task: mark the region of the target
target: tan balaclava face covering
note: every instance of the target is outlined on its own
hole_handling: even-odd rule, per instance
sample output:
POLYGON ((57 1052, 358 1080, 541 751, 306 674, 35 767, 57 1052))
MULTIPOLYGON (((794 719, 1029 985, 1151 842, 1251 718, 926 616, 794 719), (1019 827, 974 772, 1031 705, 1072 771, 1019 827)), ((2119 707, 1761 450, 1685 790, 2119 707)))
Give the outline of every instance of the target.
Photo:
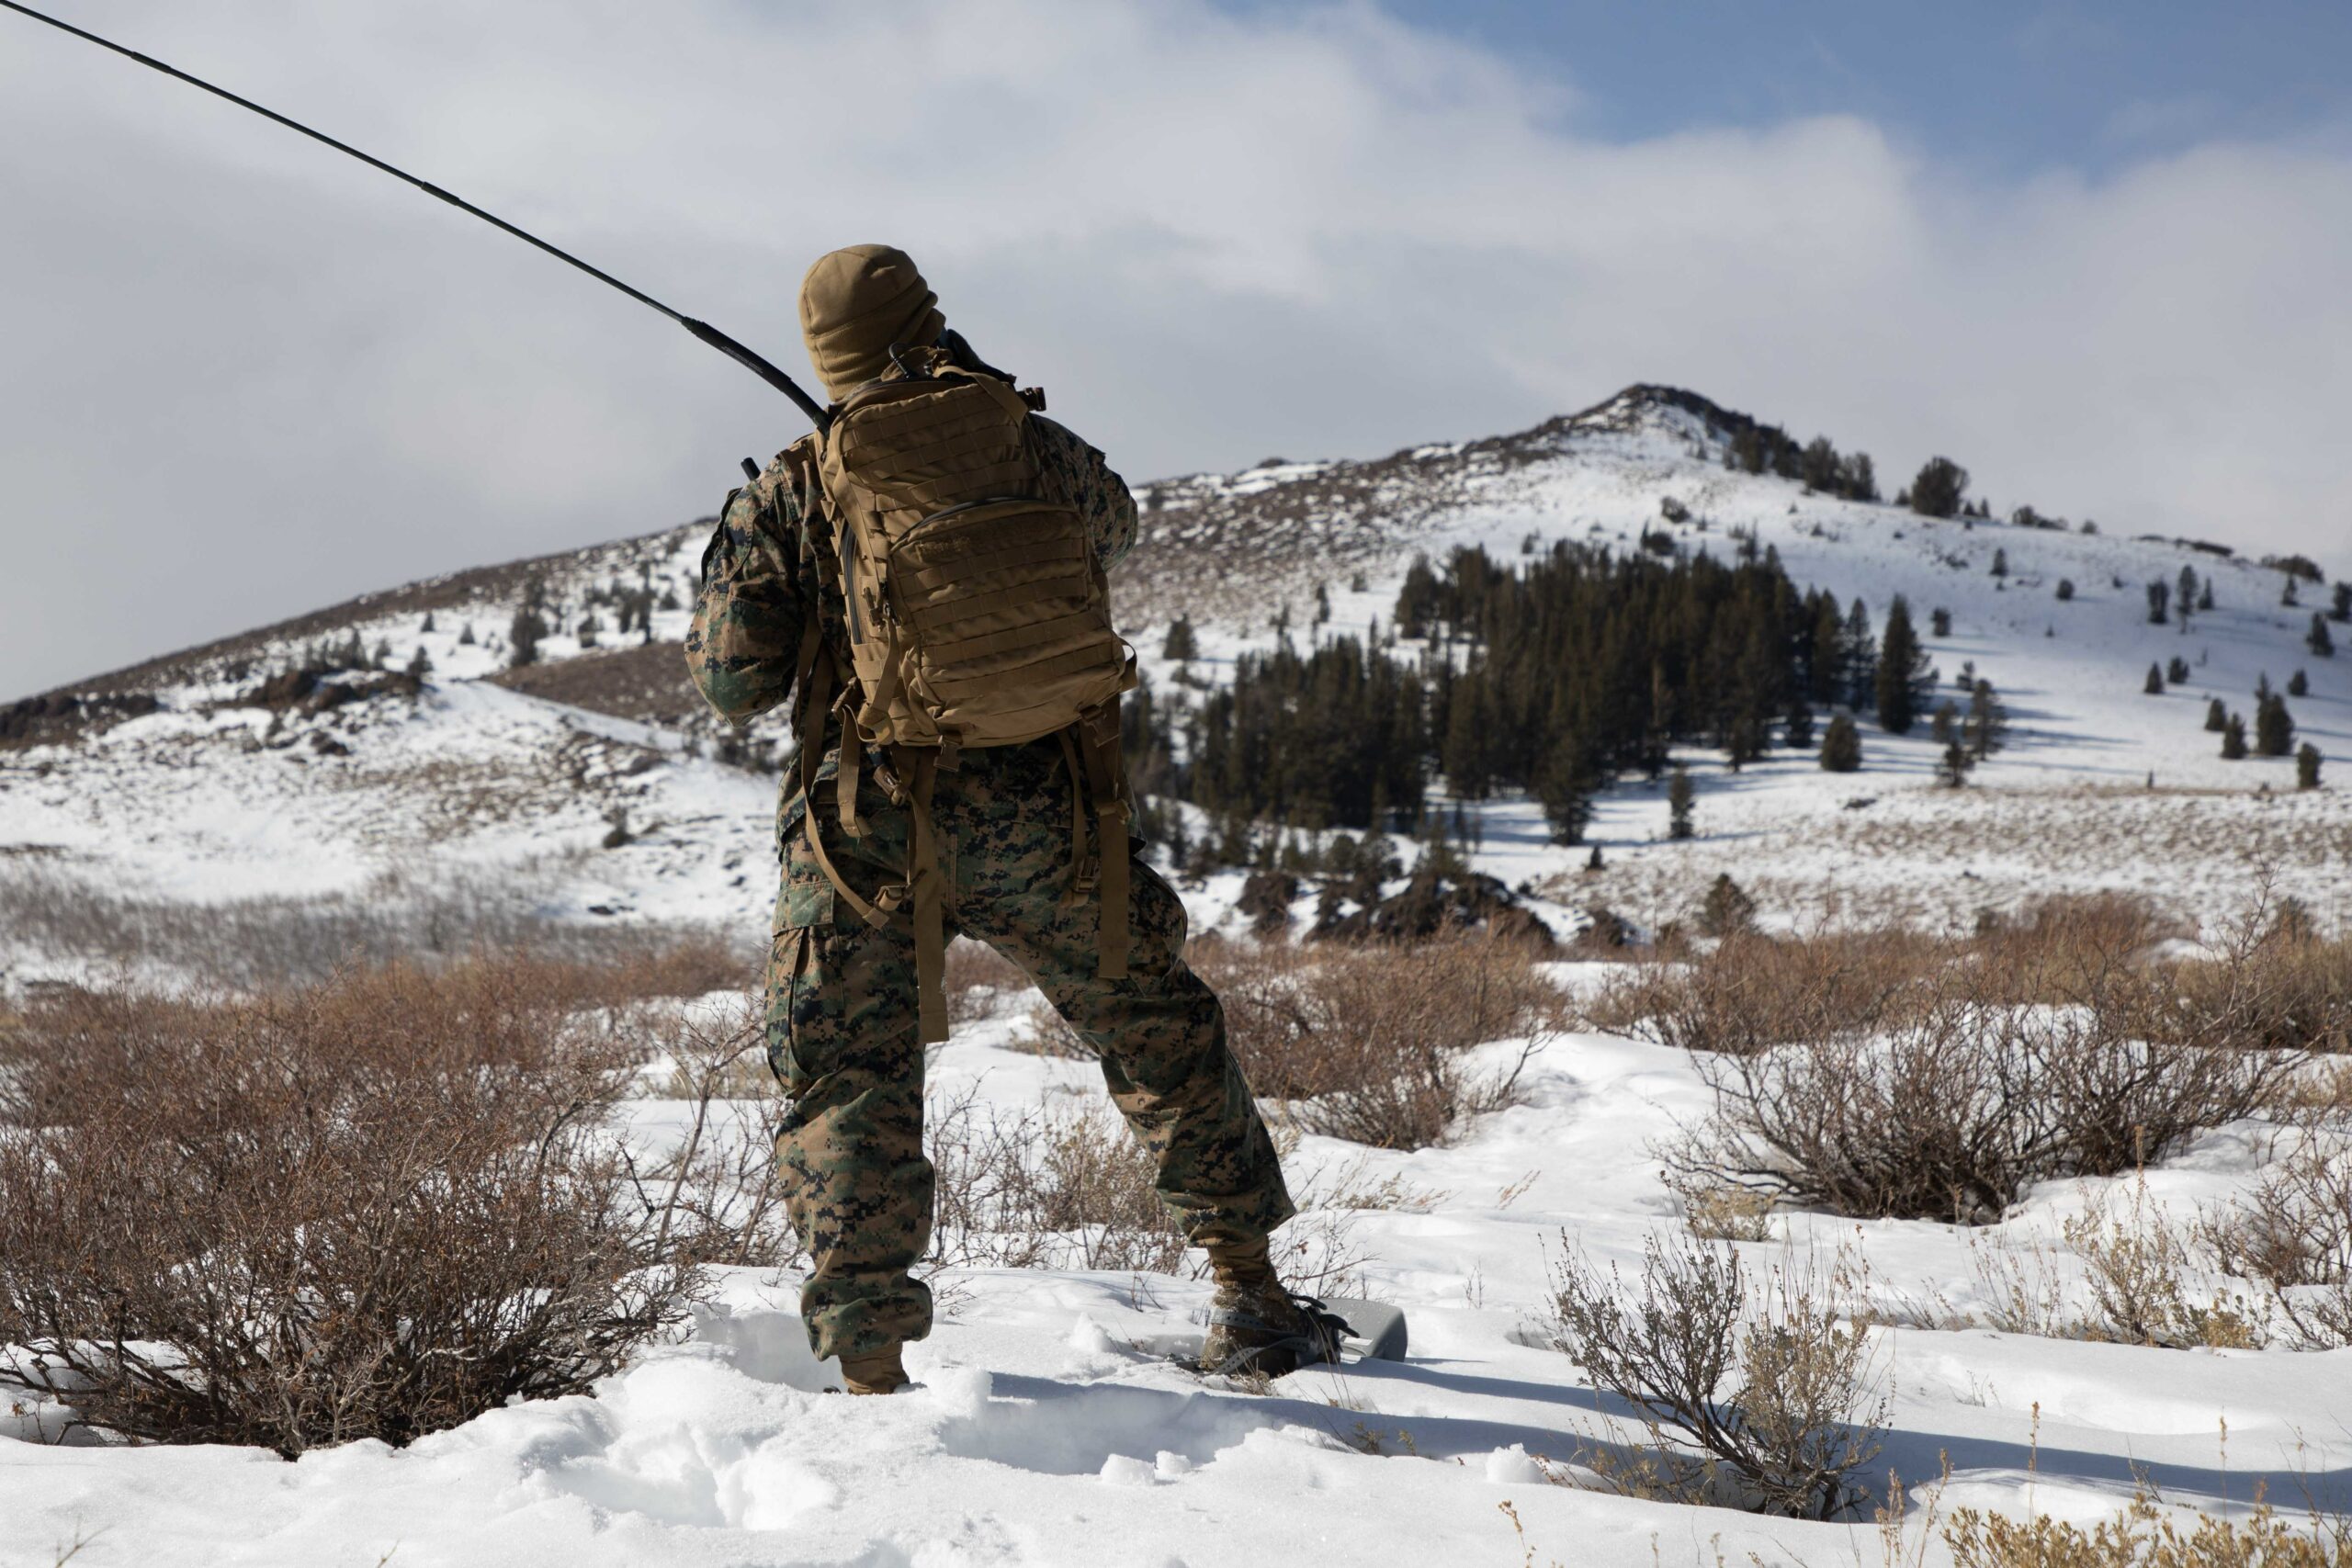
POLYGON ((817 260, 805 276, 799 299, 800 321, 810 357, 831 399, 838 400, 858 386, 881 378, 889 367, 888 351, 895 344, 915 348, 933 344, 945 325, 934 296, 909 255, 892 246, 863 244, 831 252, 817 260))

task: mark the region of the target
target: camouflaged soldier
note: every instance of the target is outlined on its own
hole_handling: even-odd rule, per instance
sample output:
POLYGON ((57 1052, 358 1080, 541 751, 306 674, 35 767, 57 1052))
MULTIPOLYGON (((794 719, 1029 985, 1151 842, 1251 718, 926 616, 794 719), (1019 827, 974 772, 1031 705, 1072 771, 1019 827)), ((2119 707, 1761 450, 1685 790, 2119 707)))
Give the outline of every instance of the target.
MULTIPOLYGON (((802 1308, 815 1352, 839 1358, 853 1393, 888 1393, 906 1382, 899 1347, 929 1332, 931 1292, 910 1273, 929 1243, 934 1174, 922 1151, 923 1033, 939 1032, 921 1001, 920 915, 903 897, 933 864, 933 927, 983 941, 1020 965, 1099 1056, 1112 1100, 1158 1163, 1158 1189, 1191 1241, 1208 1249, 1219 1287, 1203 1365, 1279 1374, 1331 1350, 1320 1321, 1279 1287, 1266 1237, 1294 1212, 1270 1140, 1227 1043, 1219 1001, 1182 960, 1186 918, 1174 892, 1140 860, 1088 867, 1085 807, 1125 793, 1123 782, 1090 778, 1069 735, 965 749, 950 758, 854 743, 845 783, 842 735, 856 682, 851 620, 838 502, 823 479, 824 437, 810 434, 729 497, 706 553, 687 656, 695 682, 721 716, 739 721, 794 699, 803 763, 786 785, 777 824, 783 868, 767 988, 768 1057, 790 1102, 777 1145, 791 1219, 813 1258, 802 1308), (1102 897, 1125 883, 1125 919, 1102 897), (1123 956, 1106 951, 1116 931, 1126 933, 1123 956)), ((864 245, 821 257, 804 280, 799 309, 808 351, 834 403, 836 446, 846 400, 933 364, 986 371, 945 323, 914 264, 896 249, 864 245), (943 357, 907 360, 944 341, 943 357)), ((1021 409, 1014 415, 1036 482, 1057 506, 1075 509, 1093 556, 1107 568, 1134 544, 1137 515, 1127 489, 1097 451, 1058 424, 1021 409)))

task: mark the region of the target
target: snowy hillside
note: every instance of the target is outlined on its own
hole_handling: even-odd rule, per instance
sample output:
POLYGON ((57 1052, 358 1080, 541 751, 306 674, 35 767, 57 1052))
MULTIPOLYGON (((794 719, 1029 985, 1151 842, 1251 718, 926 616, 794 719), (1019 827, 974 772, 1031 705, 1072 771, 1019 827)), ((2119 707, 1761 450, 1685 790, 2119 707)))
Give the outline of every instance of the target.
MULTIPOLYGON (((2352 758, 2352 657, 2315 659, 2302 641, 2325 590, 2304 582, 2302 608, 2282 608, 2279 572, 2173 543, 1957 520, 1848 502, 1723 466, 1726 436, 1749 422, 1685 392, 1635 388, 1594 409, 1508 438, 1414 450, 1372 463, 1293 464, 1144 486, 1146 536, 1119 581, 1123 619, 1157 690, 1176 680, 1159 648, 1169 621, 1189 614, 1202 648, 1188 678, 1210 681, 1286 613, 1297 638, 1388 625, 1410 559, 1475 544, 1504 561, 1559 538, 1638 550, 1645 531, 1728 557, 1740 532, 1777 553, 1795 582, 1865 600, 1876 625, 1903 593, 1924 636, 1936 608, 1951 619, 1928 649, 1948 681, 1966 663, 2000 690, 2014 719, 2013 743, 1959 793, 1935 788, 1926 728, 1898 739, 1864 722, 1864 771, 1836 776, 1785 750, 1733 775, 1712 752, 1688 754, 1700 787, 1695 839, 1668 841, 1664 790, 1632 779, 1604 795, 1593 831, 1604 865, 1549 844, 1533 806, 1509 798, 1467 805, 1481 868, 1545 893, 1558 918, 1598 902, 1648 926, 1677 916, 1717 873, 1733 869, 1774 921, 1889 915, 1942 926, 2067 888, 2132 887, 2196 914, 2236 906, 2257 868, 2334 922, 2347 913, 2340 867, 2352 858, 2352 795, 2338 787, 2298 795, 2288 760, 2224 761, 2202 723, 2210 698, 2250 713, 2256 683, 2307 670, 2310 693, 2289 703, 2300 731, 2335 768, 2352 758), (2144 586, 2187 566, 2211 583, 2216 606, 2182 626, 2148 624, 2144 586), (2159 697, 2142 693, 2146 667, 2179 657, 2191 676, 2159 697), (1331 604, 1327 626, 1308 619, 1318 585, 1331 604)), ((777 726, 735 742, 700 707, 675 662, 706 525, 417 584, 0 711, 0 844, 8 868, 157 898, 354 896, 394 874, 412 884, 528 865, 541 908, 556 917, 754 923, 770 896, 767 811, 777 726), (271 673, 353 638, 394 672, 426 656, 422 694, 256 701, 271 673), (514 614, 536 590, 550 627, 532 668, 503 672, 514 614)), ((21 945, 0 959, 17 983, 54 963, 21 945)), ((1215 918, 1234 889, 1210 886, 1197 912, 1215 918)), ((328 685, 383 685, 354 673, 328 685)))
POLYGON ((1271 619, 1284 608, 1298 637, 1388 627, 1410 558, 1477 546, 1504 564, 1563 538, 1636 551, 1645 532, 1729 559, 1744 534, 1777 554, 1794 582, 1867 602, 1876 626, 1901 593, 1947 682, 1967 664, 2001 692, 2013 723, 2012 744, 1958 793, 1934 787, 1935 745, 1924 726, 1899 739, 1864 723, 1864 772, 1827 775, 1808 754, 1779 753, 1734 775, 1710 751, 1688 754, 1701 788, 1694 840, 1668 842, 1665 790, 1626 780, 1605 796, 1590 836, 1603 849, 1603 870, 1547 844, 1540 813, 1527 802, 1469 803, 1485 869, 1575 903, 1601 902, 1648 924, 1684 911, 1696 886, 1730 869, 1777 919, 1891 916, 1940 925, 2060 889, 2130 888, 2202 910, 2240 898, 2249 866, 2275 868, 2280 888, 2342 919, 2352 914, 2340 868, 2352 861, 2352 812, 2341 789, 2298 796, 2287 760, 2223 761, 2202 723, 2211 698, 2250 715, 2256 683, 2307 671, 2310 696, 2290 701, 2300 734, 2330 759, 2352 759, 2352 656, 2314 658, 2303 642, 2326 591, 2301 582, 2299 608, 2283 607, 2280 572, 2177 542, 2133 539, 2110 522, 2098 535, 1922 516, 1888 504, 1859 504, 1723 466, 1725 437, 1746 420, 1684 393, 1635 388, 1589 412, 1496 441, 1419 449, 1370 465, 1294 465, 1171 484, 1138 569, 1135 640, 1157 685, 1176 674, 1158 655, 1167 620, 1182 612, 1198 622, 1202 670, 1271 641, 1271 619), (2149 624, 2146 584, 2176 581, 2184 565, 2212 583, 2215 607, 2182 626, 2149 624), (2157 697, 2143 694, 2146 668, 2180 657, 2191 678, 2157 697), (1320 585, 1332 605, 1329 624, 1310 627, 1311 598, 1320 585), (1931 611, 1950 611, 1951 635, 1928 635, 1931 611), (1669 499, 1690 514, 1675 523, 1661 509, 1669 499))
MULTIPOLYGON (((0 1564, 858 1563, 865 1566, 1590 1563, 1596 1567, 1948 1562, 1936 1522, 1966 1506, 2102 1520, 2147 1482, 2172 1503, 2240 1516, 2260 1488, 2287 1507, 2352 1506, 2352 1349, 2154 1348, 1991 1328, 2022 1281, 2044 1319, 2086 1309, 2086 1263, 2058 1240, 2067 1219, 2146 1201, 2182 1223, 2252 1192, 2276 1151, 2256 1122, 2211 1129, 2144 1176, 2039 1184, 1997 1224, 1975 1228, 1781 1209, 1738 1249, 1757 1275, 1845 1279, 1865 1314, 1871 1388, 1887 1402, 1872 1498, 1913 1510, 1893 1554, 1868 1517, 1805 1524, 1628 1495, 1598 1473, 1644 1438, 1643 1421, 1552 1343, 1552 1271, 1571 1251, 1638 1275, 1646 1237, 1686 1233, 1658 1147, 1712 1103, 1693 1055, 1617 1035, 1563 1032, 1540 1042, 1515 1103, 1414 1153, 1298 1135, 1284 1157, 1317 1258, 1348 1260, 1347 1287, 1410 1311, 1411 1359, 1306 1371, 1260 1391, 1171 1367, 1206 1287, 1175 1274, 955 1268, 941 1273, 942 1323, 908 1358, 920 1386, 892 1401, 849 1401, 806 1349, 791 1269, 729 1269, 689 1328, 586 1396, 513 1404, 395 1450, 369 1439, 283 1461, 260 1448, 122 1448, 0 1401, 0 1564)), ((2321 660, 2302 645, 2319 589, 2284 609, 2279 572, 2169 543, 1922 517, 1724 468, 1724 440, 1747 422, 1689 394, 1643 388, 1521 434, 1359 463, 1295 463, 1157 484, 1121 604, 1155 691, 1181 684, 1160 644, 1180 613, 1198 634, 1182 681, 1215 682, 1286 613, 1295 638, 1387 626, 1412 558, 1476 544, 1504 561, 1560 538, 1730 555, 1748 534, 1801 583, 1912 608, 1947 679, 1971 662, 2011 706, 2013 742, 1957 792, 1935 785, 1930 740, 1863 728, 1864 770, 1838 776, 1778 750, 1736 774, 1695 751, 1697 836, 1670 842, 1663 791, 1626 780, 1601 799, 1589 851, 1553 846, 1527 801, 1468 803, 1477 859, 1564 931, 1596 904, 1660 925, 1729 871, 1778 924, 1892 915, 1941 926, 2064 890, 2130 888, 2215 921, 2240 908, 2266 874, 2340 931, 2352 842, 2352 654, 2321 660), (2220 759, 2207 700, 2250 713, 2255 682, 2301 671, 2298 732, 2325 753, 2328 788, 2299 794, 2290 761, 2220 759), (2188 627, 2149 625, 2144 586, 2191 564, 2214 592, 2188 627), (2147 665, 2180 657, 2191 675, 2160 696, 2142 693, 2147 665)), ((395 911, 445 944, 487 917, 596 931, 709 925, 757 945, 775 895, 773 728, 738 741, 700 715, 676 660, 706 525, 406 587, 0 710, 0 1009, 51 982, 182 977, 200 944, 180 915, 238 933, 288 910, 395 911), (511 628, 527 600, 544 607, 538 663, 509 671, 511 628)), ((1097 1066, 1023 1048, 1024 998, 1002 996, 930 1060, 932 1091, 1017 1114, 1100 1103, 1097 1066)), ((657 1093, 627 1101, 627 1136, 650 1155, 682 1143, 685 1111, 657 1093)), ((1185 888, 1199 928, 1229 919, 1238 873, 1185 888)), ((1579 987, 1606 966, 1560 963, 1544 973, 1579 987)), ((1498 1065, 1523 1041, 1476 1048, 1498 1065)))

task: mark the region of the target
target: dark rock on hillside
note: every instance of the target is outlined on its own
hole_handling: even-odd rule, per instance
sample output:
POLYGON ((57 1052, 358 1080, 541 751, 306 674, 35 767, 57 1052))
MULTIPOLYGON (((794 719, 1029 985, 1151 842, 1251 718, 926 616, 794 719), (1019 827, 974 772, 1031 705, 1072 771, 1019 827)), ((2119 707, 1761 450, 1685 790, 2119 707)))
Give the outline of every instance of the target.
POLYGON ((1401 891, 1373 905, 1319 924, 1315 934, 1333 941, 1419 941, 1443 933, 1484 931, 1497 938, 1548 950, 1555 944, 1548 926, 1522 905, 1507 885, 1490 875, 1473 874, 1415 875, 1401 891))
POLYGON ((152 714, 162 705, 157 698, 149 693, 86 694, 54 692, 20 700, 0 709, 0 746, 36 745, 68 739, 84 729, 152 714))
POLYGON ((1236 908, 1251 921, 1252 928, 1259 935, 1269 935, 1283 930, 1289 924, 1291 907, 1300 894, 1300 880, 1294 874, 1278 872, 1253 872, 1246 879, 1236 908))

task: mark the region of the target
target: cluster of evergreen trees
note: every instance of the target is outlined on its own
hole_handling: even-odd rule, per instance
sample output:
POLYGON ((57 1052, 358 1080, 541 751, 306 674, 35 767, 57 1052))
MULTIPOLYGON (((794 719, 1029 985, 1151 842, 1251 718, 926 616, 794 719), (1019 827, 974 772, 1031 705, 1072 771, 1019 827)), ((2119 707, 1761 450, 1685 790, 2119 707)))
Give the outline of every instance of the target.
MULTIPOLYGON (((1669 559, 1564 542, 1509 567, 1477 549, 1460 549, 1441 565, 1416 559, 1403 582, 1388 639, 1337 637, 1302 652, 1283 634, 1274 650, 1240 659, 1230 683, 1179 715, 1159 713, 1148 696, 1131 705, 1128 741, 1140 791, 1182 795, 1220 819, 1264 819, 1305 829, 1416 829, 1428 782, 1440 772, 1457 795, 1478 799, 1506 788, 1533 795, 1562 842, 1579 840, 1595 793, 1611 776, 1632 770, 1659 777, 1675 744, 1719 747, 1735 769, 1778 745, 1813 747, 1815 706, 1871 711, 1896 733, 1924 719, 1936 682, 1902 599, 1890 605, 1883 638, 1874 636, 1867 605, 1795 588, 1770 549, 1728 564, 1707 554, 1669 559), (1183 728, 1186 762, 1179 768, 1159 727, 1183 728), (1417 653, 1392 652, 1400 637, 1423 644, 1417 653)), ((1860 736, 1849 716, 1838 714, 1824 741, 1823 766, 1847 772, 1860 765, 1860 736)), ((1189 625, 1168 646, 1177 658, 1193 649, 1189 625)))
POLYGON ((1212 692, 1188 717, 1188 763, 1179 781, 1181 792, 1214 815, 1239 815, 1312 829, 1387 827, 1396 812, 1417 821, 1428 776, 1427 681, 1424 673, 1351 637, 1341 636, 1302 654, 1284 637, 1271 653, 1245 655, 1237 662, 1231 686, 1212 692))
MULTIPOLYGON (((2210 700, 2204 728, 2222 735, 2221 754, 2225 760, 2243 760, 2252 752, 2269 757, 2286 757, 2294 751, 2295 723, 2283 697, 2274 690, 2266 673, 2259 678, 2255 694, 2255 719, 2251 750, 2248 743, 2248 727, 2243 716, 2229 710, 2219 696, 2210 700)), ((2289 691, 2300 696, 2309 686, 2300 670, 2290 682, 2289 691)))
POLYGON ((1675 742, 1719 746, 1735 767, 1763 754, 1782 718, 1809 733, 1810 616, 1775 557, 1727 564, 1705 555, 1672 561, 1563 545, 1510 572, 1477 551, 1457 552, 1441 573, 1417 563, 1397 605, 1403 633, 1436 637, 1439 650, 1422 665, 1437 762, 1455 792, 1477 799, 1502 786, 1535 794, 1565 842, 1579 838, 1592 792, 1608 775, 1630 769, 1658 776, 1675 742), (1468 646, 1460 664, 1444 653, 1459 641, 1468 646))
POLYGON ((1756 424, 1736 430, 1724 450, 1724 466, 1753 474, 1770 472, 1780 478, 1798 479, 1811 490, 1853 501, 1873 502, 1880 500, 1872 460, 1866 452, 1841 455, 1825 435, 1801 446, 1778 426, 1756 424))

